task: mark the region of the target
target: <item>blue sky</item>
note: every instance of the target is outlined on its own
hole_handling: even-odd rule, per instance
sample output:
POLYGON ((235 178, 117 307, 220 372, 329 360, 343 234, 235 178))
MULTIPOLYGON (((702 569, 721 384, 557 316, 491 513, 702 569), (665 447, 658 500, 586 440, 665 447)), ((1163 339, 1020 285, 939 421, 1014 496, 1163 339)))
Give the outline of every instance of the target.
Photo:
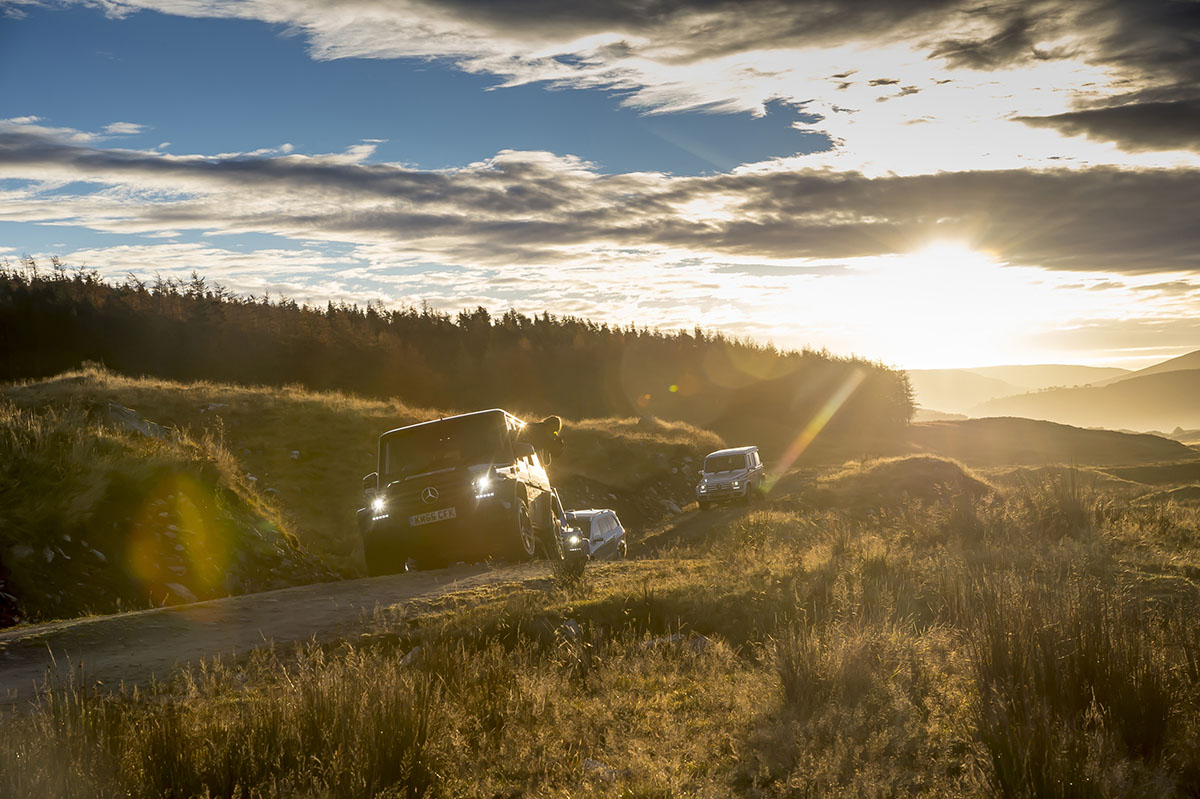
POLYGON ((128 119, 146 127, 142 133, 121 139, 122 147, 150 147, 170 141, 169 151, 188 153, 244 152, 289 143, 302 152, 333 152, 369 138, 383 140, 372 158, 434 169, 461 166, 492 156, 500 149, 543 150, 582 157, 607 172, 660 171, 686 175, 728 170, 742 163, 828 148, 828 137, 791 127, 801 114, 776 102, 764 116, 694 112, 652 115, 620 106, 620 93, 600 90, 552 90, 536 85, 489 91, 500 82, 493 76, 465 74, 444 61, 350 58, 320 62, 308 56, 306 40, 277 25, 245 20, 191 19, 148 11, 113 20, 92 7, 27 8, 23 18, 4 20, 0 43, 0 94, 13 114, 37 116, 57 125, 92 131, 128 119))
POLYGON ((918 368, 1047 361, 1137 366, 1200 347, 1198 234, 1200 59, 1187 44, 1200 26, 1195 5, 1156 0, 1054 0, 977 8, 968 0, 826 4, 814 0, 544 5, 536 0, 365 0, 352 6, 321 0, 106 0, 99 2, 0 0, 0 255, 58 256, 110 276, 201 273, 242 293, 285 293, 300 300, 429 304, 451 312, 472 305, 574 314, 611 322, 717 328, 790 347, 814 346, 918 368))

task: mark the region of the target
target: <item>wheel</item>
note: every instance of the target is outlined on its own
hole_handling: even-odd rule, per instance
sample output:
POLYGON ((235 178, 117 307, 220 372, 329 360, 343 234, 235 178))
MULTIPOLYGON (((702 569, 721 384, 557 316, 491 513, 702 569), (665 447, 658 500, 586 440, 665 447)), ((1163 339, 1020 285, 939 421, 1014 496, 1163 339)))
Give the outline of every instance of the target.
POLYGON ((506 531, 509 541, 507 549, 509 558, 515 561, 526 561, 534 557, 537 543, 527 503, 524 499, 518 499, 517 508, 514 528, 506 531))
POLYGON ((622 539, 619 543, 617 551, 617 560, 626 560, 628 553, 628 545, 626 540, 622 539))
POLYGON ((700 511, 707 511, 711 508, 711 503, 703 500, 699 500, 698 503, 700 511))

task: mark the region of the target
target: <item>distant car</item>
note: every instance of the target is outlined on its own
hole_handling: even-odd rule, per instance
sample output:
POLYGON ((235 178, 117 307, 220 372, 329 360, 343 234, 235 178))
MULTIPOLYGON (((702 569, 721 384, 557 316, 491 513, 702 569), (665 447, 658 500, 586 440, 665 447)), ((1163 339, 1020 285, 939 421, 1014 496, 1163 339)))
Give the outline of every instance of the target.
POLYGON ((699 470, 700 479, 695 490, 699 506, 702 511, 719 502, 748 501, 762 495, 765 478, 765 469, 757 446, 745 446, 714 451, 705 457, 703 468, 699 470))
POLYGON ((567 523, 576 531, 586 549, 588 558, 595 560, 625 559, 628 547, 626 532, 615 511, 608 509, 582 509, 565 512, 567 523))
POLYGON ((587 535, 568 516, 568 512, 564 509, 556 489, 552 489, 552 511, 555 517, 559 532, 560 547, 558 551, 559 558, 573 571, 581 572, 589 557, 590 549, 587 539, 587 535))

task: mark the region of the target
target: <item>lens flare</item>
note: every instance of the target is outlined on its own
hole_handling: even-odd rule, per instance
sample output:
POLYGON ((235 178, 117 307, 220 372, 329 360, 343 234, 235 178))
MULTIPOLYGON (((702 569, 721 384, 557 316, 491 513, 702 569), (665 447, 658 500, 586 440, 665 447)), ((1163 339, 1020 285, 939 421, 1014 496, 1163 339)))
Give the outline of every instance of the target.
POLYGON ((155 601, 176 602, 189 600, 188 594, 203 599, 225 593, 223 584, 232 559, 233 521, 222 515, 211 492, 189 475, 166 476, 145 493, 129 533, 125 559, 125 570, 155 601))
POLYGON ((859 369, 854 369, 843 384, 834 392, 784 453, 776 467, 774 477, 768 480, 766 488, 769 491, 779 479, 795 462, 812 443, 823 429, 837 413, 866 377, 866 373, 859 369))

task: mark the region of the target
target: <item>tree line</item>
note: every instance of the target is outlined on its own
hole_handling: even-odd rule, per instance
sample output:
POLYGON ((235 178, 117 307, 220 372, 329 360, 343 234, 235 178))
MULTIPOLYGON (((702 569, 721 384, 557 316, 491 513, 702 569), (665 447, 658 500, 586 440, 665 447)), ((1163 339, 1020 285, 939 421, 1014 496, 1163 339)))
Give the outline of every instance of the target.
POLYGON ((183 380, 200 379, 254 385, 298 384, 314 390, 337 390, 369 397, 395 398, 420 407, 471 409, 494 406, 570 417, 649 416, 686 421, 730 436, 791 434, 823 424, 822 438, 864 446, 896 437, 911 418, 914 403, 906 374, 879 364, 810 350, 788 351, 699 329, 674 331, 611 325, 547 312, 531 316, 511 310, 495 316, 482 306, 451 315, 423 305, 388 309, 378 304, 309 306, 283 297, 239 296, 193 272, 190 281, 160 277, 149 283, 131 276, 121 283, 104 281, 94 270, 66 267, 55 258, 47 269, 26 257, 18 265, 0 264, 0 380, 46 377, 94 360, 119 373, 183 380))

